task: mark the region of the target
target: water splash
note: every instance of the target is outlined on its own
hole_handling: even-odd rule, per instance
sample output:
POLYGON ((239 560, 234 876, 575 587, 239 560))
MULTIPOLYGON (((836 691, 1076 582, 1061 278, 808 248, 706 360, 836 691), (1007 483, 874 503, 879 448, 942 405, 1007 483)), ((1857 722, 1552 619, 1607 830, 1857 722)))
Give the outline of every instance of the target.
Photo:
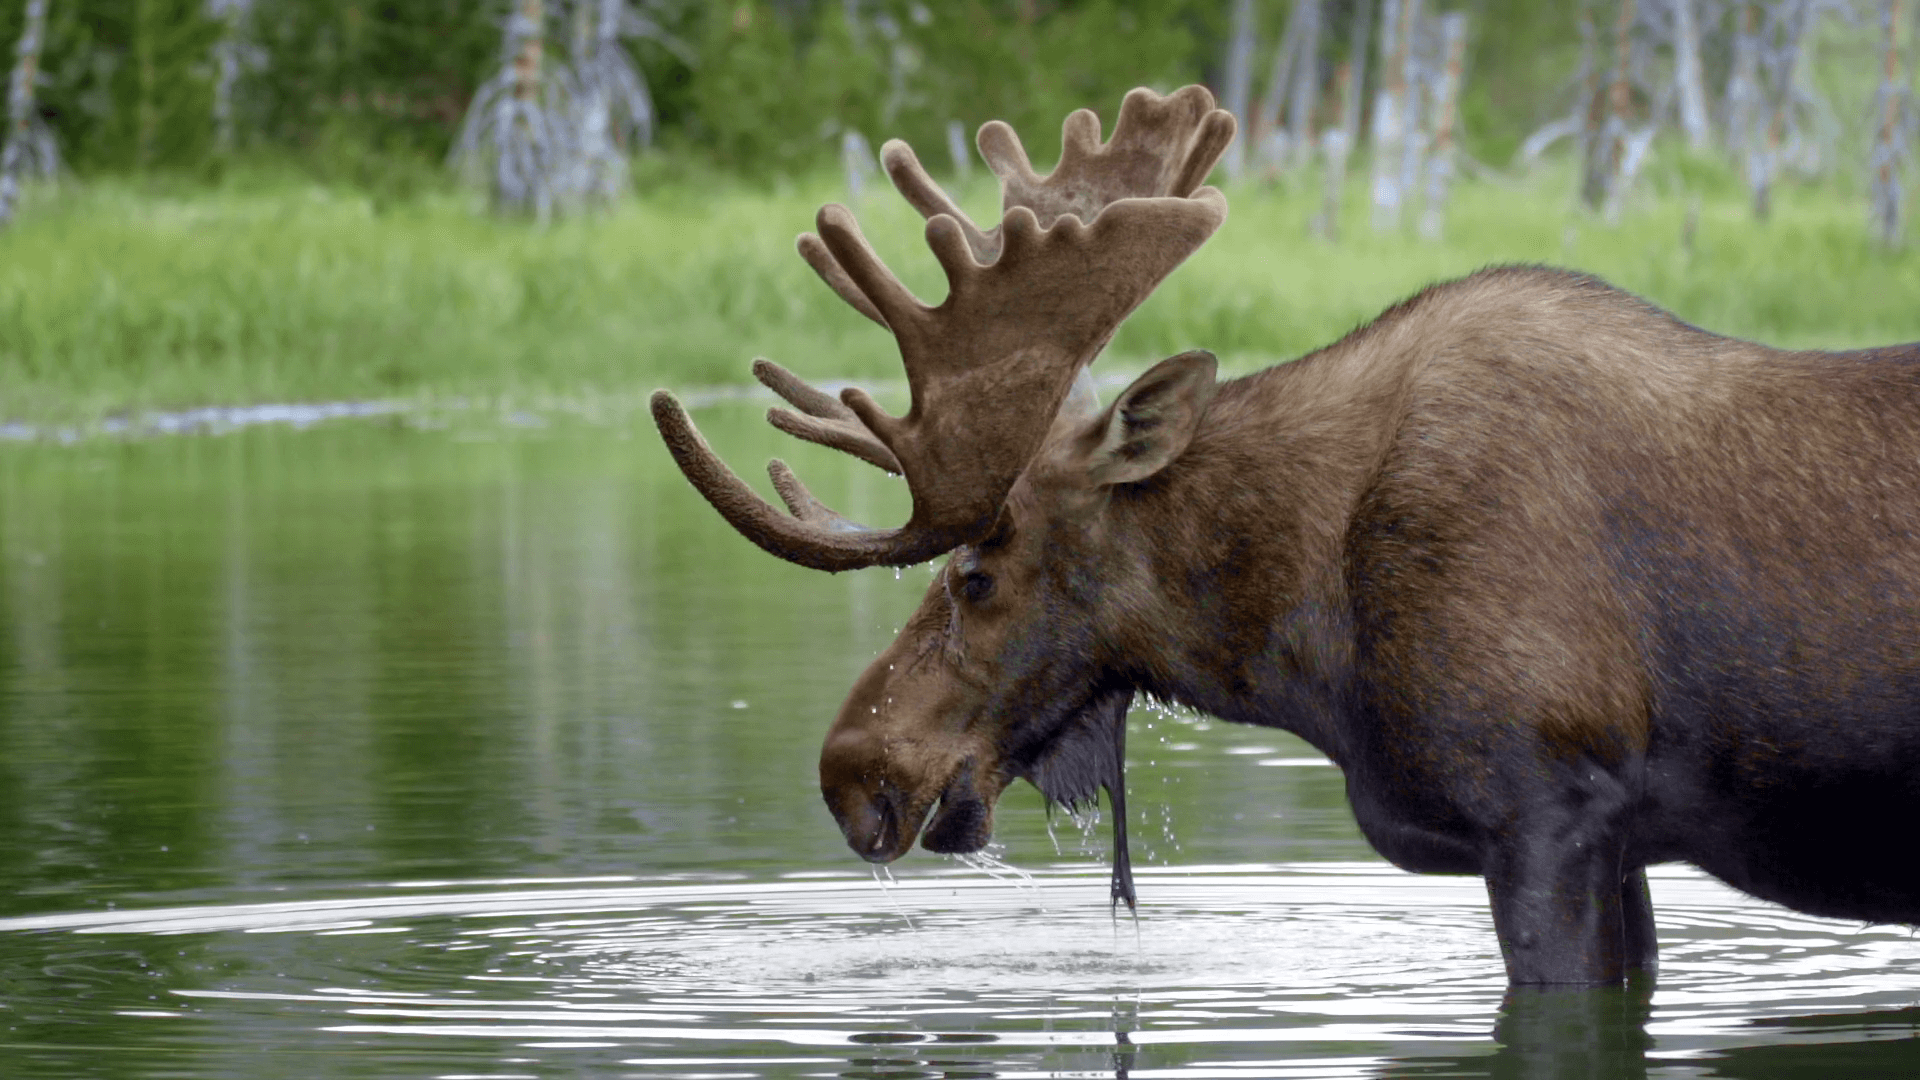
POLYGON ((956 854, 954 860, 972 869, 985 873, 996 881, 1004 881, 1029 894, 1034 903, 1043 913, 1047 912, 1039 885, 1030 873, 1005 861, 1000 857, 1004 852, 1004 845, 991 844, 977 852, 956 854))
POLYGON ((898 883, 893 876, 889 868, 879 864, 870 864, 873 879, 896 912, 911 930, 917 934, 919 929, 907 913, 895 892, 898 883))

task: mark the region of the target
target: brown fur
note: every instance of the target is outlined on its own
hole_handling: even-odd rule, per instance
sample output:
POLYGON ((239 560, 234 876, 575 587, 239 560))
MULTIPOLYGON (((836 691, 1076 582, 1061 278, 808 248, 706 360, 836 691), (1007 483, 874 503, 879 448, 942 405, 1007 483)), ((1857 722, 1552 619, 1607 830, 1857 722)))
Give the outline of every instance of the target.
MULTIPOLYGON (((1771 853, 1753 845, 1798 827, 1778 813, 1833 814, 1848 775, 1897 786, 1891 763, 1920 758, 1920 347, 1842 353, 1788 352, 1709 334, 1587 276, 1525 266, 1490 270, 1422 292, 1341 341, 1292 363, 1218 386, 1182 453, 1138 483, 1099 485, 1091 458, 1114 419, 1060 424, 1012 492, 1002 542, 955 556, 915 621, 851 694, 832 739, 914 747, 856 767, 822 757, 829 801, 857 799, 844 776, 912 793, 887 853, 904 852, 927 809, 954 795, 959 762, 991 781, 968 780, 961 795, 990 802, 1044 741, 1072 728, 1076 704, 1105 685, 1137 688, 1232 720, 1285 727, 1315 743, 1345 769, 1362 827, 1388 857, 1409 867, 1487 873, 1515 979, 1552 982, 1561 960, 1530 962, 1526 889, 1503 902, 1500 883, 1547 872, 1538 835, 1588 836, 1629 868, 1674 857, 1694 860, 1740 887, 1808 909, 1867 918, 1900 917, 1907 872, 1887 869, 1874 884, 1808 883, 1823 857, 1812 840, 1771 853), (995 575, 996 599, 976 606, 951 599, 968 571, 995 575), (1768 790, 1802 800, 1769 806, 1768 790), (940 658, 903 668, 904 654, 940 658)), ((1621 970, 1616 956, 1584 959, 1586 978, 1621 970)), ((1592 902, 1618 920, 1612 895, 1592 902)))

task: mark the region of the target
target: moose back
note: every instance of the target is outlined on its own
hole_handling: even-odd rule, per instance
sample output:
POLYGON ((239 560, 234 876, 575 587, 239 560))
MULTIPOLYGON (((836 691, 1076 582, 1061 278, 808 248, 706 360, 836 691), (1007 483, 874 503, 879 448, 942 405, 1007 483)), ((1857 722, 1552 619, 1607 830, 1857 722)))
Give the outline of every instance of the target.
POLYGON ((1508 973, 1515 984, 1600 984, 1655 968, 1655 937, 1643 866, 1688 861, 1751 894, 1811 913, 1875 922, 1920 922, 1920 861, 1886 844, 1920 816, 1920 346, 1842 353, 1786 352, 1710 334, 1588 276, 1535 267, 1498 268, 1425 290, 1338 342, 1289 364, 1223 383, 1203 351, 1164 360, 1102 408, 1085 374, 1118 323, 1226 218, 1223 196, 1200 185, 1234 130, 1202 88, 1171 94, 1130 93, 1109 143, 1089 112, 1067 118, 1059 167, 1039 177, 1005 124, 983 127, 979 147, 1003 183, 1004 221, 988 232, 970 223, 897 142, 882 157, 897 187, 928 219, 927 240, 952 285, 942 305, 922 305, 876 259, 844 209, 828 207, 800 249, 831 287, 899 339, 913 408, 893 418, 856 389, 831 398, 764 360, 755 372, 800 411, 773 410, 775 426, 907 476, 915 509, 899 530, 858 527, 817 502, 780 462, 770 467, 787 512, 768 506, 714 456, 669 393, 654 395, 655 420, 690 481, 745 535, 779 557, 829 570, 951 556, 895 642, 859 678, 828 734, 820 765, 823 796, 853 850, 880 863, 923 845, 960 853, 986 844, 998 795, 1016 778, 1065 803, 1123 794, 1124 714, 1135 693, 1303 736, 1342 768, 1358 825, 1381 854, 1406 870, 1483 875, 1508 973))

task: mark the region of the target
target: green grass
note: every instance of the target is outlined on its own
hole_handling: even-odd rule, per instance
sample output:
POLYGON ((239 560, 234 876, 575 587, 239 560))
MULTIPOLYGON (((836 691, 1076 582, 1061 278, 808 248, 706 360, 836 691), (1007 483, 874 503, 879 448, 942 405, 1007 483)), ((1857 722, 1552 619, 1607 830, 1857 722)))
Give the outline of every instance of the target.
MULTIPOLYGON (((364 193, 289 182, 169 190, 128 180, 81 183, 38 194, 0 240, 0 420, 83 420, 131 410, 205 404, 392 398, 513 402, 632 400, 654 387, 745 381, 750 358, 767 354, 812 377, 898 378, 898 359, 886 334, 842 305, 793 254, 792 239, 839 190, 830 178, 791 191, 762 192, 723 182, 673 185, 606 213, 544 228, 485 216, 467 196, 432 192, 378 208, 364 193)), ((1688 179, 1700 209, 1692 253, 1679 243, 1689 199, 1644 194, 1613 228, 1571 209, 1565 175, 1548 173, 1512 187, 1460 184, 1443 242, 1374 233, 1356 180, 1339 245, 1308 235, 1318 183, 1238 188, 1226 227, 1121 329, 1103 366, 1123 368, 1196 346, 1215 350, 1231 370, 1247 371, 1327 343, 1424 284, 1504 261, 1548 262, 1593 271, 1711 330, 1796 347, 1842 347, 1920 339, 1920 254, 1879 252, 1866 234, 1864 199, 1828 188, 1781 189, 1771 223, 1754 224, 1736 184, 1688 179)), ((888 191, 857 207, 866 232, 905 280, 928 300, 942 296, 938 269, 922 246, 918 219, 888 191)), ((992 187, 978 179, 964 194, 976 214, 994 203, 992 187)))

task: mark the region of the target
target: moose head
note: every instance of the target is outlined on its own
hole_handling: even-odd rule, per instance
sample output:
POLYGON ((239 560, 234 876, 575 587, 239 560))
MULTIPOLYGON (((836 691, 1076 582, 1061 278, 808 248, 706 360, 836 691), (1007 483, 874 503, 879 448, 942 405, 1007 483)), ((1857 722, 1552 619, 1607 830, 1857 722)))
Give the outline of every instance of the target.
MULTIPOLYGON (((1097 618, 1127 597, 1138 562, 1111 547, 1106 521, 1115 489, 1150 478, 1182 453, 1213 393, 1214 358, 1194 352, 1163 361, 1102 410, 1087 370, 1124 318, 1225 221, 1225 198, 1203 182, 1234 135, 1234 121, 1203 87, 1189 86, 1167 97, 1139 88, 1126 96, 1111 139, 1103 145, 1098 117, 1083 109, 1065 119, 1061 160, 1049 176, 1037 176, 1012 128, 996 121, 980 128, 979 150, 1002 184, 1003 218, 983 232, 934 183, 905 143, 888 142, 881 159, 898 192, 927 219, 926 242, 946 274, 950 294, 937 307, 920 303, 878 259, 844 206, 827 205, 798 245, 801 255, 849 305, 893 332, 912 396, 906 416, 890 416, 857 387, 831 398, 771 361, 755 361, 754 375, 799 410, 772 409, 768 421, 791 435, 848 453, 907 480, 914 508, 904 527, 877 530, 850 521, 818 502, 782 461, 768 467, 786 514, 761 499, 712 452, 670 392, 656 391, 651 409, 667 445, 688 479, 735 529, 780 559, 831 571, 951 558, 898 638, 857 681, 827 736, 820 767, 823 796, 854 852, 877 864, 897 859, 922 835, 929 850, 963 854, 988 843, 996 797, 1015 779, 1027 779, 1055 802, 1078 805, 1108 788, 1121 829, 1124 719, 1134 689, 1103 653, 1097 618)), ((1123 832, 1116 831, 1115 898, 1132 899, 1123 832)))

